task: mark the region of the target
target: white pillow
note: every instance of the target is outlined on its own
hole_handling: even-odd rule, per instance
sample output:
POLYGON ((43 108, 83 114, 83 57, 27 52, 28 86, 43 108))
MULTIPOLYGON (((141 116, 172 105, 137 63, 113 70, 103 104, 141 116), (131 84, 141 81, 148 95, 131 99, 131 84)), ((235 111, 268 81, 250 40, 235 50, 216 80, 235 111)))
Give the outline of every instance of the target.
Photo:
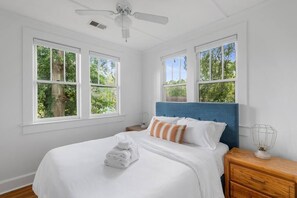
POLYGON ((211 136, 216 143, 219 143, 220 141, 220 139, 224 131, 226 126, 227 126, 227 124, 222 122, 206 121, 201 121, 196 119, 190 118, 186 118, 187 120, 194 121, 206 122, 210 122, 214 123, 215 127, 215 131, 212 135, 211 133, 211 136))
POLYGON ((188 120, 190 119, 180 119, 182 120, 178 120, 177 124, 180 125, 187 125, 187 127, 184 136, 183 142, 197 145, 208 148, 212 150, 216 149, 216 142, 215 142, 213 137, 212 137, 215 132, 215 126, 213 122, 209 121, 199 121, 194 119, 188 120))
POLYGON ((220 141, 220 139, 227 125, 226 123, 218 122, 214 122, 215 126, 215 133, 213 135, 214 141, 217 143, 221 142, 220 141))
POLYGON ((147 131, 151 131, 150 130, 154 121, 154 119, 157 119, 162 122, 166 122, 172 124, 177 124, 177 121, 181 119, 180 117, 173 117, 157 116, 153 116, 147 129, 147 131))

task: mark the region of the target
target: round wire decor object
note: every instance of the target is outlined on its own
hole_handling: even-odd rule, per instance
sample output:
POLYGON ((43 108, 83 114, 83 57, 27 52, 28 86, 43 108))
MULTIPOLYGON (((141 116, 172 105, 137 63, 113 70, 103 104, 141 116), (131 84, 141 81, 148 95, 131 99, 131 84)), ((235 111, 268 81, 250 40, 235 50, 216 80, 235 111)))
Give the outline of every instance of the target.
POLYGON ((271 149, 274 145, 276 140, 277 132, 272 126, 263 124, 255 124, 251 129, 252 140, 254 145, 257 146, 258 150, 258 151, 255 152, 255 156, 262 159, 269 159, 271 158, 270 154, 267 153, 267 150, 271 149))

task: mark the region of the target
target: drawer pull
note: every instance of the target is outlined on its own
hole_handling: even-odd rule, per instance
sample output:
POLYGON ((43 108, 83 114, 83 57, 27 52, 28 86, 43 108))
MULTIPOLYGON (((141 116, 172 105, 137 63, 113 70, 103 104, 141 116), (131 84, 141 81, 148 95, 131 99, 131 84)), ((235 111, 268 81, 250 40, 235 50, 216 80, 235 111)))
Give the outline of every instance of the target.
POLYGON ((252 180, 259 183, 265 184, 265 181, 258 178, 251 177, 252 180))

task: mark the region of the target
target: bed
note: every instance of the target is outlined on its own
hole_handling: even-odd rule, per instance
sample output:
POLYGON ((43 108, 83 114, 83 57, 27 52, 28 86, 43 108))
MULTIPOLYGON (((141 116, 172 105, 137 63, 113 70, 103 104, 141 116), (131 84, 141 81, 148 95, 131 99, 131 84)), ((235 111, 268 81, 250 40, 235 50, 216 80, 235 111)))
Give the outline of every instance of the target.
POLYGON ((212 150, 201 148, 197 146, 184 144, 178 144, 149 136, 147 131, 124 133, 134 139, 139 145, 140 159, 136 162, 126 169, 117 169, 105 166, 103 162, 106 154, 116 143, 116 137, 111 137, 79 143, 65 146, 54 149, 48 152, 43 159, 36 173, 33 185, 34 192, 41 198, 95 198, 106 197, 115 198, 119 197, 146 198, 154 198, 169 197, 173 198, 216 197, 224 197, 221 184, 220 178, 223 174, 223 157, 230 147, 238 147, 238 104, 188 103, 170 103, 158 102, 156 105, 156 116, 165 116, 189 117, 201 120, 209 120, 223 122, 227 123, 227 126, 216 149, 212 150))

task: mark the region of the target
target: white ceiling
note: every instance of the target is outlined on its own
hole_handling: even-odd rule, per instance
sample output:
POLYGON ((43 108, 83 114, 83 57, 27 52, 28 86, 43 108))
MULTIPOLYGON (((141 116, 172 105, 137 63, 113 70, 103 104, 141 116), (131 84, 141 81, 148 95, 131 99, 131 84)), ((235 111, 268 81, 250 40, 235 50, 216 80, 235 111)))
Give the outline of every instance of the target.
POLYGON ((188 32, 192 30, 209 24, 245 10, 252 7, 256 6, 266 0, 129 0, 132 6, 133 11, 155 14, 169 17, 169 22, 166 26, 133 19, 133 24, 130 33, 131 36, 126 44, 121 35, 121 29, 114 24, 113 16, 79 16, 73 11, 76 9, 83 9, 87 8, 111 10, 115 10, 115 6, 118 0, 20 0, 16 1, 10 0, 0 0, 0 8, 8 10, 46 22, 79 32, 94 36, 101 39, 110 41, 139 50, 144 50, 188 32), (88 23, 93 20, 107 25, 107 29, 103 30, 89 26, 88 23))

